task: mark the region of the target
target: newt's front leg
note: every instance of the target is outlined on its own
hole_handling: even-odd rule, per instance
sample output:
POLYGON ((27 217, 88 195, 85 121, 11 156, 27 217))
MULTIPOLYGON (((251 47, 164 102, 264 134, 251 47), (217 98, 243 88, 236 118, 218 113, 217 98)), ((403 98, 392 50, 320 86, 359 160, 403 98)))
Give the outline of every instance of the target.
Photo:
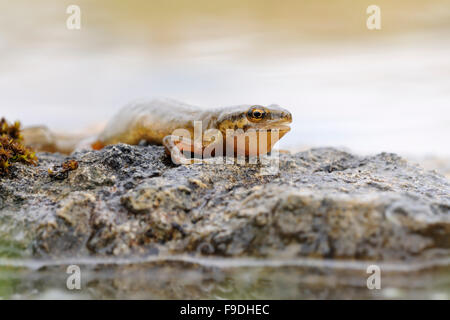
POLYGON ((200 143, 184 137, 173 135, 165 136, 162 141, 167 153, 171 156, 173 163, 178 164, 188 164, 199 163, 202 156, 203 150, 203 145, 200 143), (183 152, 188 151, 194 157, 187 158, 183 152), (196 158, 195 156, 199 156, 201 158, 196 158))

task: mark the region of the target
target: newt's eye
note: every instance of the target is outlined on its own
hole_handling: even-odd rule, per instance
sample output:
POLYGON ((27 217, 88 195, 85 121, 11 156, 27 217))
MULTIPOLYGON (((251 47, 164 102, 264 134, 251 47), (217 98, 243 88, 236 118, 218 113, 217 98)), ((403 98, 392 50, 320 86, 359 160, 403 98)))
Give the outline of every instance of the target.
POLYGON ((261 120, 265 117, 266 113, 264 109, 257 107, 253 107, 248 111, 247 115, 250 121, 259 121, 261 120))

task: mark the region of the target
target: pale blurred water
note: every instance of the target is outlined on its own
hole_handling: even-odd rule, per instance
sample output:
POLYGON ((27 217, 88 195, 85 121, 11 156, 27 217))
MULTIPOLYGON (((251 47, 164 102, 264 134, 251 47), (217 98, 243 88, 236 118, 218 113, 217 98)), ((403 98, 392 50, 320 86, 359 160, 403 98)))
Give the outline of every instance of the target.
POLYGON ((450 1, 430 1, 427 6, 415 1, 402 1, 393 7, 381 0, 383 30, 367 31, 364 1, 357 5, 342 0, 342 6, 327 8, 324 3, 314 5, 308 1, 288 1, 283 11, 270 14, 277 5, 271 2, 265 7, 258 2, 251 1, 233 10, 234 3, 206 11, 204 2, 169 1, 172 7, 159 1, 148 2, 134 1, 127 6, 117 1, 46 1, 34 2, 21 0, 13 2, 1 1, 0 38, 0 102, 1 114, 12 120, 19 119, 26 125, 45 124, 56 130, 82 130, 87 126, 105 121, 124 104, 137 99, 165 96, 205 107, 252 103, 264 104, 277 103, 292 111, 294 120, 291 133, 280 142, 280 148, 298 149, 307 146, 330 146, 345 147, 360 153, 394 152, 410 156, 450 156, 448 144, 450 133, 450 1), (80 4, 82 11, 82 28, 78 31, 68 31, 65 25, 67 4, 80 4), (289 13, 289 5, 296 9, 298 13, 289 13))
POLYGON ((422 262, 396 263, 384 263, 378 264, 383 272, 381 290, 368 290, 367 285, 367 268, 374 261, 345 261, 309 258, 283 259, 260 259, 220 258, 185 256, 157 257, 151 256, 146 258, 130 259, 108 259, 94 258, 67 260, 34 261, 9 259, 0 259, 0 298, 15 299, 191 299, 347 299, 419 299, 448 300, 450 296, 449 286, 450 282, 448 259, 422 262), (66 286, 68 263, 79 265, 81 272, 81 290, 68 290, 66 286))

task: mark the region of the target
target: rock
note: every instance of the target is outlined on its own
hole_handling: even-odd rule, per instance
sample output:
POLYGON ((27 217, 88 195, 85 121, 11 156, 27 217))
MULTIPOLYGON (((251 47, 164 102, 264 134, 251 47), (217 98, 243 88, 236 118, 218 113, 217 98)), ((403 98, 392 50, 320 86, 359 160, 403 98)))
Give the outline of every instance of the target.
POLYGON ((39 257, 122 256, 161 255, 171 253, 213 255, 229 257, 308 257, 342 259, 360 259, 396 261, 417 259, 421 260, 450 256, 450 183, 445 177, 409 163, 396 155, 384 153, 369 157, 361 157, 330 148, 313 149, 295 154, 280 154, 279 171, 274 175, 261 175, 261 164, 196 164, 188 166, 174 166, 160 146, 132 146, 120 144, 97 151, 78 152, 69 157, 45 153, 37 154, 40 160, 37 168, 18 164, 12 167, 10 177, 0 180, 0 236, 3 240, 2 247, 12 248, 15 255, 39 257), (78 167, 61 180, 51 179, 47 170, 69 159, 77 160, 78 167))

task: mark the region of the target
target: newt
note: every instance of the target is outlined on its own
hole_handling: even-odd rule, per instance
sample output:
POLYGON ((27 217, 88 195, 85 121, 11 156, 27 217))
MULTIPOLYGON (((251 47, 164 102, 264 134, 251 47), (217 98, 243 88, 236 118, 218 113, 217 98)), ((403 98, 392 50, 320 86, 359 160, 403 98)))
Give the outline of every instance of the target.
POLYGON ((59 136, 53 134, 43 127, 31 128, 24 131, 25 140, 26 144, 45 151, 69 153, 77 149, 88 148, 98 150, 106 146, 119 143, 136 145, 144 141, 149 144, 163 145, 175 163, 193 163, 183 155, 188 152, 194 155, 213 157, 220 154, 229 155, 231 150, 234 155, 256 156, 265 154, 271 151, 275 143, 291 130, 289 125, 292 121, 292 116, 289 111, 274 104, 268 106, 254 105, 242 105, 209 109, 204 109, 169 99, 155 99, 148 102, 135 103, 125 106, 109 121, 104 129, 98 135, 85 139, 80 143, 81 137, 59 136), (237 143, 241 137, 245 139, 245 144, 237 143))

